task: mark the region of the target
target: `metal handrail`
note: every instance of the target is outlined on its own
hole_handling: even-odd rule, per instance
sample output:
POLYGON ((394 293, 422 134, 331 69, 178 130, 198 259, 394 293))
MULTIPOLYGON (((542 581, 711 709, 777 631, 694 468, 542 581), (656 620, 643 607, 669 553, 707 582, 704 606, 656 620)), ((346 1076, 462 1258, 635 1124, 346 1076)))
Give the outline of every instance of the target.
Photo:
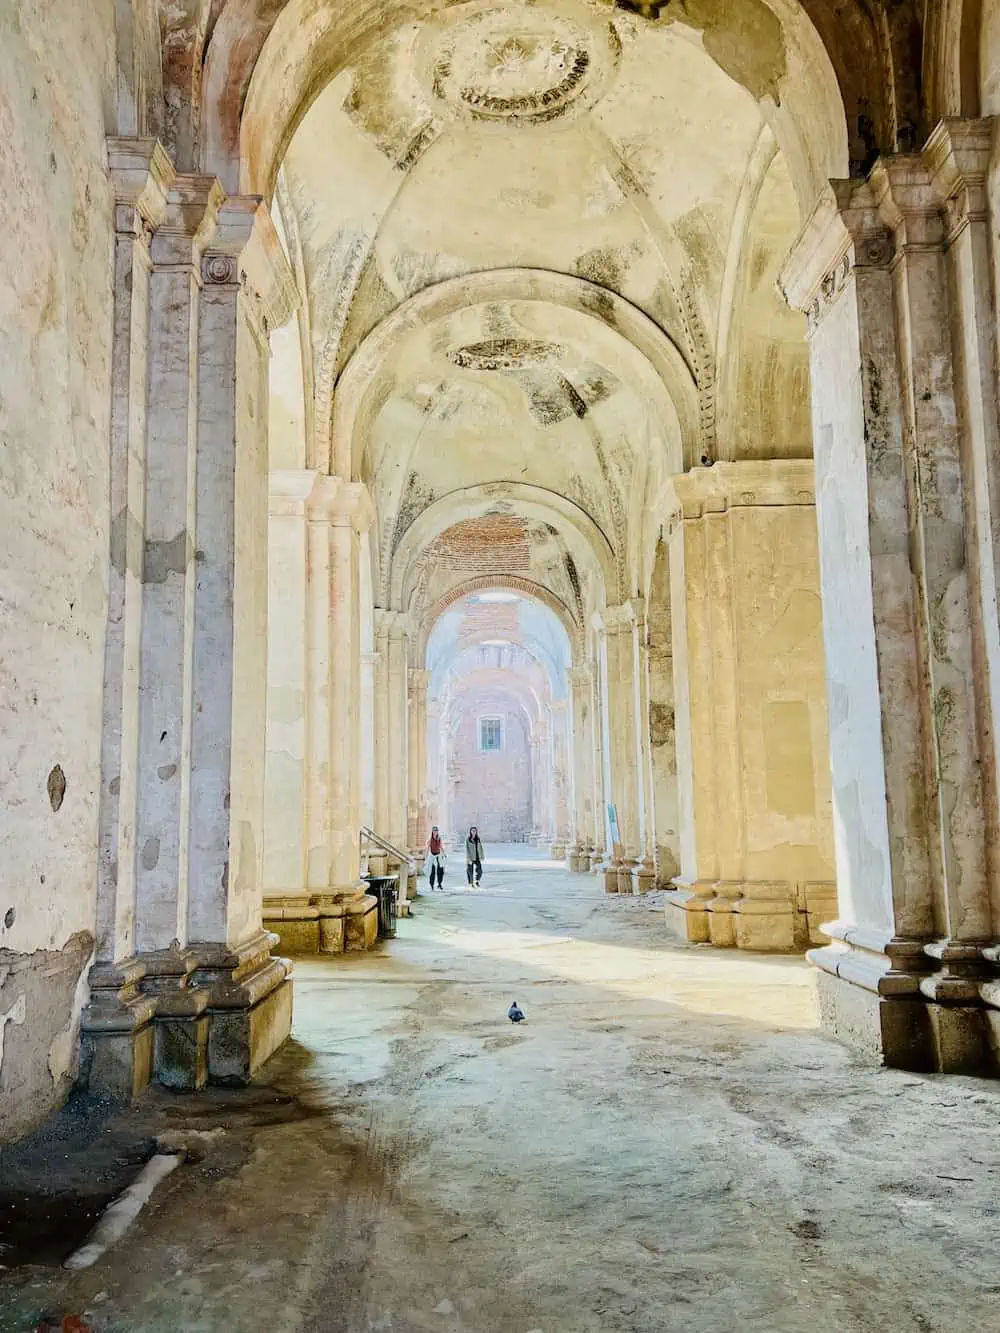
POLYGON ((403 851, 399 848, 367 826, 362 826, 359 833, 359 848, 363 839, 373 843, 395 856, 402 862, 406 862, 409 872, 414 873, 416 866, 416 860, 408 853, 403 851))

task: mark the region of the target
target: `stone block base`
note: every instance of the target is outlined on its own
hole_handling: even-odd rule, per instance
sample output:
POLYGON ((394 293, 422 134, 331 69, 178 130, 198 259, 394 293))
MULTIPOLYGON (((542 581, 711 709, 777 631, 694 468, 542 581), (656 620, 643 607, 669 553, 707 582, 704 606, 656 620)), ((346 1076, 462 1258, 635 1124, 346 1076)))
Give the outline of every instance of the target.
POLYGON ((641 864, 634 867, 632 871, 632 892, 636 894, 644 894, 653 890, 656 885, 655 869, 649 864, 641 864))
POLYGON ((377 899, 371 895, 364 895, 358 900, 353 900, 344 904, 344 915, 343 919, 344 939, 343 949, 347 951, 365 951, 373 948, 377 941, 378 929, 377 899))
POLYGON ((709 923, 707 908, 708 898, 693 886, 677 886, 665 894, 665 918, 668 935, 682 943, 710 943, 709 923))
POLYGON ((185 1019, 181 1018, 161 1019, 154 1023, 155 1035, 154 1043, 156 1079, 165 1086, 187 1090, 200 1090, 208 1081, 208 1050, 210 1019, 206 1014, 193 1018, 185 1019))
POLYGON ((269 915, 265 915, 263 921, 264 928, 278 935, 278 947, 283 955, 292 957, 320 953, 320 924, 318 915, 309 919, 289 920, 277 919, 269 915))
POLYGON ((209 1075, 213 1083, 245 1083, 289 1036, 292 1018, 292 983, 287 979, 252 1007, 212 1013, 208 1045, 209 1075))
POLYGON ((617 894, 619 891, 619 867, 614 863, 601 867, 603 876, 604 886, 604 892, 611 894, 617 894))
POLYGON ((139 1095, 151 1081, 154 1065, 154 1025, 150 1022, 133 1031, 87 1032, 82 1033, 81 1070, 88 1085, 115 1100, 130 1101, 139 1095))
POLYGON ((816 974, 821 1023, 824 1030, 875 1063, 915 1072, 1000 1076, 1000 1013, 981 1006, 943 1005, 915 997, 899 998, 883 996, 844 977, 821 970, 816 974))
POLYGON ((570 851, 566 858, 568 869, 575 873, 588 873, 591 867, 590 853, 581 851, 570 851))
MULTIPOLYGON (((343 891, 302 897, 268 898, 264 905, 264 929, 277 934, 282 954, 289 957, 361 951, 373 948, 377 940, 377 900, 371 895, 348 889, 343 891)), ((406 899, 402 898, 399 904, 400 916, 408 914, 406 899)))
POLYGON ((804 952, 809 946, 828 942, 820 924, 836 914, 836 891, 833 885, 822 883, 796 885, 783 882, 753 881, 743 882, 674 881, 675 887, 666 893, 666 914, 668 933, 684 942, 709 942, 718 947, 734 947, 755 952, 804 952))
POLYGON ((152 1079, 171 1087, 198 1091, 208 1082, 245 1082, 290 1034, 292 1007, 291 963, 271 955, 275 936, 262 931, 240 945, 205 944, 141 955, 119 965, 99 964, 90 970, 91 999, 82 1019, 82 1075, 91 1089, 122 1100, 133 1100, 152 1079))

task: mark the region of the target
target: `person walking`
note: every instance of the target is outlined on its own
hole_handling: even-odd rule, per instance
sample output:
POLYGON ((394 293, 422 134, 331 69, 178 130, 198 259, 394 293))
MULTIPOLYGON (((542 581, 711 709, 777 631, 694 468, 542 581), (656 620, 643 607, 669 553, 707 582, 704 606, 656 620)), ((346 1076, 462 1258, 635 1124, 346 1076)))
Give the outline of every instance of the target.
POLYGON ((428 873, 431 891, 435 889, 435 876, 438 889, 442 889, 446 855, 438 826, 434 825, 431 830, 426 850, 428 873))
POLYGON ((474 884, 478 887, 481 881, 482 875, 483 846, 478 834, 477 826, 471 826, 466 842, 466 852, 467 874, 469 886, 474 884))

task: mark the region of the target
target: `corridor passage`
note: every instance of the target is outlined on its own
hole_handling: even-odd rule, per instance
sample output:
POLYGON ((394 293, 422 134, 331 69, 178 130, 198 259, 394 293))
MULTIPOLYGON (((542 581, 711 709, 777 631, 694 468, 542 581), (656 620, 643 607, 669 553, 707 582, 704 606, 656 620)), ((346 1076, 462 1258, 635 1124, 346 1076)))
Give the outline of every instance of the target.
POLYGON ((21 1331, 43 1310, 81 1311, 97 1333, 631 1333, 963 1333, 1000 1327, 995 1134, 1000 1089, 992 1082, 872 1070, 816 1029, 812 973, 804 962, 700 947, 664 947, 660 897, 606 898, 595 876, 570 875, 532 849, 489 847, 482 889, 467 890, 460 856, 451 856, 444 894, 422 894, 395 941, 376 952, 298 964, 293 1036, 253 1087, 184 1097, 153 1089, 130 1116, 151 1134, 172 1133, 200 1156, 172 1174, 125 1238, 95 1267, 75 1278, 53 1269, 16 1270, 0 1300, 0 1327, 21 1331), (516 1030, 505 1017, 515 997, 528 1017, 516 1030))

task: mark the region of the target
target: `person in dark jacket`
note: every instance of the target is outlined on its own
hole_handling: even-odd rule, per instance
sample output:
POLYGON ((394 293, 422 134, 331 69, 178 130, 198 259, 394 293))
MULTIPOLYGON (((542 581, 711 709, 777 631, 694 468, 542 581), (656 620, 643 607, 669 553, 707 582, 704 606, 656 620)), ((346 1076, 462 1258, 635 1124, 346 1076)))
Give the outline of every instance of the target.
POLYGON ((474 884, 478 886, 482 877, 483 846, 478 834, 477 826, 471 826, 466 842, 466 852, 467 876, 469 885, 474 884))

